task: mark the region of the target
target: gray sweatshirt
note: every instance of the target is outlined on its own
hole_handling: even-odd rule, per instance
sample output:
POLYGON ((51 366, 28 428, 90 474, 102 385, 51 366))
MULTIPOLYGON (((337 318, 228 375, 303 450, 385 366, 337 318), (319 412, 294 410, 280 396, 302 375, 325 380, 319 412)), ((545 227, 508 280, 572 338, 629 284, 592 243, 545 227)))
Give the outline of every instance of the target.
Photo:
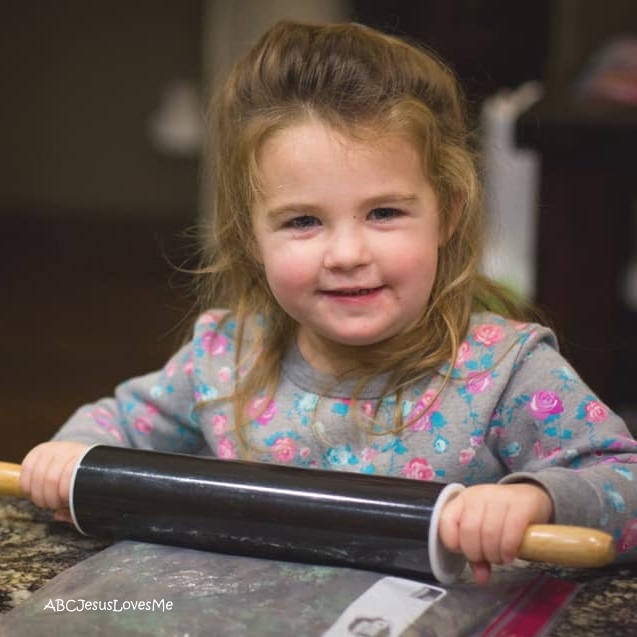
MULTIPOLYGON (((380 399, 386 378, 375 378, 355 402, 350 399, 355 381, 337 382, 309 366, 295 345, 285 354, 279 387, 272 401, 256 395, 249 404, 250 422, 246 431, 251 444, 250 460, 306 467, 405 477, 414 479, 471 484, 533 480, 545 487, 553 500, 556 523, 585 525, 611 532, 624 558, 637 558, 637 445, 622 420, 596 397, 558 352, 554 333, 540 325, 515 322, 490 313, 476 314, 453 366, 452 381, 436 396, 449 365, 405 388, 398 406, 396 394, 380 399), (408 425, 401 433, 394 432, 396 408, 400 410, 408 425)), ((236 325, 231 319, 219 327, 224 311, 209 311, 197 319, 192 339, 160 371, 127 381, 116 388, 114 396, 80 408, 53 438, 57 439, 231 458, 240 458, 241 448, 235 431, 232 404, 230 400, 235 374, 236 325)))

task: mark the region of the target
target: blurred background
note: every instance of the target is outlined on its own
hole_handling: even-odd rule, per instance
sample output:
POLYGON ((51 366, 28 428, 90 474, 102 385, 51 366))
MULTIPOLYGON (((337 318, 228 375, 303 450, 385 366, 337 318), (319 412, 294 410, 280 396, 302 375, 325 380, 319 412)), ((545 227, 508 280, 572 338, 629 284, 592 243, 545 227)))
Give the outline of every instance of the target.
POLYGON ((204 218, 209 207, 204 153, 206 100, 233 61, 275 20, 354 21, 418 40, 440 53, 454 67, 467 93, 470 116, 484 148, 483 174, 488 195, 490 235, 486 269, 535 301, 556 328, 563 350, 593 389, 637 430, 637 216, 635 202, 637 134, 637 4, 632 0, 608 0, 603 3, 572 0, 461 0, 381 1, 329 0, 139 0, 129 3, 83 0, 27 3, 11 0, 0 4, 0 165, 0 270, 2 277, 0 320, 0 422, 5 432, 0 460, 19 461, 30 447, 50 437, 80 404, 111 394, 118 381, 159 368, 183 340, 191 315, 190 279, 174 267, 191 264, 196 241, 186 233, 204 218))

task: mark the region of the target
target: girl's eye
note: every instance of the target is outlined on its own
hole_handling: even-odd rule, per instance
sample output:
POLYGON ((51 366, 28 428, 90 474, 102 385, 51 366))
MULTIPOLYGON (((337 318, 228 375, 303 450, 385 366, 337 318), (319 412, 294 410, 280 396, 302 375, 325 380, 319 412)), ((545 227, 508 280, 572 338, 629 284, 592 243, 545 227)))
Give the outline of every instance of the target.
POLYGON ((319 220, 315 217, 310 215, 304 215, 302 216, 296 217, 285 222, 284 227, 288 228, 297 229, 307 229, 319 224, 319 220))
POLYGON ((383 221, 392 219, 397 217, 402 214, 400 210, 393 208, 385 207, 373 209, 369 214, 369 217, 373 220, 383 221))

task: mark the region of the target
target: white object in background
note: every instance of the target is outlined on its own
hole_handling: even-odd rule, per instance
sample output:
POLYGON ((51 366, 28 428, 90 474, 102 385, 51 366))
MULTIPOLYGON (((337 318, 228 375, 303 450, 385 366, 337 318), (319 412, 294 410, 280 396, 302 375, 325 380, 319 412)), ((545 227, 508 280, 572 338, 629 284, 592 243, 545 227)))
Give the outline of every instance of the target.
POLYGON ((629 248, 629 260, 623 275, 622 288, 622 297, 627 307, 632 311, 637 311, 637 200, 633 201, 631 225, 632 227, 632 235, 629 248))
POLYGON ((160 102, 156 110, 151 116, 149 123, 149 134, 154 147, 164 154, 184 157, 197 155, 202 145, 204 130, 199 98, 195 86, 191 83, 185 81, 168 84, 163 90, 160 102))
POLYGON ((540 98, 542 93, 541 85, 530 81, 514 91, 502 91, 485 100, 481 114, 482 139, 487 213, 487 232, 484 265, 485 272, 495 279, 504 283, 528 299, 533 299, 535 294, 536 228, 537 220, 539 180, 539 159, 535 151, 518 148, 515 142, 515 124, 518 116, 540 98))
POLYGON ((637 255, 631 259, 628 265, 624 277, 624 286, 623 295, 624 301, 629 309, 633 311, 637 311, 637 255))

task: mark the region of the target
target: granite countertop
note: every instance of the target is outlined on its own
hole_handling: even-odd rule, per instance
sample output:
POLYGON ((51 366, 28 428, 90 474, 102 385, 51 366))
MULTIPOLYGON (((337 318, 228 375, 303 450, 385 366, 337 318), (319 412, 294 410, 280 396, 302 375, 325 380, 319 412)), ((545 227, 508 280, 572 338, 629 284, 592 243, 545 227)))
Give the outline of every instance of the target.
MULTIPOLYGON (((39 510, 28 501, 3 497, 0 501, 0 612, 7 612, 29 598, 31 594, 64 570, 89 557, 109 545, 108 541, 80 536, 70 525, 53 521, 50 512, 39 510)), ((626 637, 637 634, 637 564, 614 565, 600 569, 565 569, 542 567, 552 574, 581 584, 581 588, 550 631, 548 637, 626 637)))
POLYGON ((109 545, 107 541, 82 536, 70 525, 54 521, 51 512, 39 509, 27 500, 2 497, 0 501, 0 613, 7 612, 29 597, 32 593, 58 574, 109 545))

